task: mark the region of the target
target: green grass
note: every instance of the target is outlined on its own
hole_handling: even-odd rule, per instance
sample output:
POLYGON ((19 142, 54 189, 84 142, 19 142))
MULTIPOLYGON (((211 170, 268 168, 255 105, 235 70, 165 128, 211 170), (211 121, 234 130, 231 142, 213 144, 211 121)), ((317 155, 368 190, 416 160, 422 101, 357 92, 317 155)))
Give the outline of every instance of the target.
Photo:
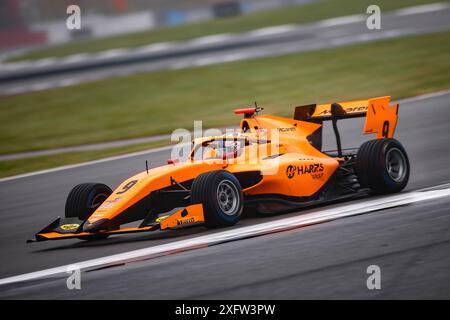
POLYGON ((161 141, 142 144, 131 145, 131 146, 113 148, 101 150, 80 152, 71 152, 58 155, 33 157, 25 159, 0 161, 0 177, 5 177, 30 172, 52 168, 67 165, 100 159, 107 157, 145 150, 162 146, 169 145, 171 141, 165 140, 161 141))
POLYGON ((387 95, 399 98, 450 88, 450 32, 434 34, 387 40, 332 49, 187 69, 143 74, 111 79, 69 87, 8 97, 0 98, 0 153, 10 153, 130 138, 169 132, 176 128, 192 128, 193 120, 204 120, 204 126, 212 127, 236 123, 241 119, 231 113, 234 108, 251 105, 256 100, 264 107, 267 114, 292 115, 294 105, 387 95))
POLYGON ((241 32, 263 27, 285 24, 298 23, 306 23, 339 16, 354 14, 365 14, 367 7, 373 4, 379 5, 383 12, 416 5, 438 2, 440 0, 322 0, 317 2, 299 6, 290 6, 275 10, 259 12, 243 16, 220 19, 198 23, 194 23, 173 27, 165 27, 153 30, 94 40, 79 41, 67 44, 40 49, 9 59, 11 61, 39 59, 49 57, 58 57, 85 52, 97 52, 109 49, 140 46, 158 42, 175 41, 220 33, 241 32))

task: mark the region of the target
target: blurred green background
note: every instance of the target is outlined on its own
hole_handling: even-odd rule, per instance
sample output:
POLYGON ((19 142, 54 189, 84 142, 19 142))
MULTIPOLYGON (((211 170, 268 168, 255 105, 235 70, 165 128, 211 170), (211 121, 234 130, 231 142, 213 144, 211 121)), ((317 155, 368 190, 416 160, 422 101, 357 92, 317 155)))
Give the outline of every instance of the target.
MULTIPOLYGON (((396 99, 450 88, 450 31, 431 34, 352 45, 330 49, 178 70, 172 70, 114 78, 67 87, 11 96, 0 97, 0 153, 5 154, 132 138, 171 132, 175 128, 192 128, 194 120, 203 120, 204 128, 236 124, 239 120, 232 112, 234 108, 251 105, 255 100, 264 107, 266 113, 291 116, 296 105, 390 95, 396 99)), ((80 52, 146 44, 153 42, 184 39, 213 33, 242 31, 265 26, 290 23, 301 23, 348 14, 363 13, 373 1, 325 0, 297 7, 290 7, 243 16, 180 26, 95 41, 88 41, 31 52, 16 59, 31 59, 55 55, 59 56, 80 52)), ((169 142, 162 142, 87 152, 80 152, 18 160, 0 161, 0 176, 5 176, 160 146, 169 142)), ((385 10, 433 1, 408 0, 397 1, 377 1, 385 10)))

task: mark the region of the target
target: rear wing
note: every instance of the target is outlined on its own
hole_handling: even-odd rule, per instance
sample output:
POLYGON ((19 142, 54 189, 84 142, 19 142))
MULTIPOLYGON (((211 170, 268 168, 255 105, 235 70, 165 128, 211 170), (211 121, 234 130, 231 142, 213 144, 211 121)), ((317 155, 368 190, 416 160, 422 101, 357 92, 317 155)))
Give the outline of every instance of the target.
MULTIPOLYGON (((376 134, 376 139, 387 138, 392 138, 394 134, 397 123, 399 103, 389 107, 391 96, 385 96, 383 97, 373 98, 366 100, 360 100, 318 105, 315 104, 295 107, 294 120, 313 122, 322 124, 324 121, 331 120, 333 125, 333 129, 335 133, 338 151, 340 156, 342 155, 341 145, 339 132, 337 126, 337 121, 341 119, 347 119, 351 118, 366 117, 363 132, 365 134, 376 134)), ((311 143, 316 147, 321 149, 322 141, 322 130, 317 130, 310 138, 311 143)))
POLYGON ((294 119, 296 120, 320 123, 327 120, 336 121, 342 119, 366 117, 365 125, 363 130, 364 134, 377 134, 376 139, 385 138, 392 138, 396 129, 399 104, 389 106, 390 100, 390 95, 385 97, 373 98, 366 100, 360 100, 327 104, 298 106, 295 109, 294 119))

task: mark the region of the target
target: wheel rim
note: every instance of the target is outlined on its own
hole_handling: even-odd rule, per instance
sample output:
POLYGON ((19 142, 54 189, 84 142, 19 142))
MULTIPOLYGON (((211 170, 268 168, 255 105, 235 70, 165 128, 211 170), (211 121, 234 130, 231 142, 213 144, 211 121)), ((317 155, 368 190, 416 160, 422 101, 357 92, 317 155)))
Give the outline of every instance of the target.
POLYGON ((94 198, 92 202, 91 208, 96 209, 108 198, 108 195, 106 194, 100 193, 102 194, 97 194, 94 198))
POLYGON ((386 167, 390 178, 396 182, 402 182, 406 174, 407 169, 406 160, 404 154, 397 148, 393 148, 388 151, 386 158, 386 167))
POLYGON ((231 216, 236 214, 239 206, 239 198, 238 191, 235 185, 231 182, 227 180, 224 180, 219 183, 217 190, 217 201, 221 210, 227 215, 231 216))

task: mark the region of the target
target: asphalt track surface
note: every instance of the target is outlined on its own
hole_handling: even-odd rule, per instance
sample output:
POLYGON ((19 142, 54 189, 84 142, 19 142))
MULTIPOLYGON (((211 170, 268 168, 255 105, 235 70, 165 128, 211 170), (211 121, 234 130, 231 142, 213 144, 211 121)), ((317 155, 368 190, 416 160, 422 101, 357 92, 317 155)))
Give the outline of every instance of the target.
MULTIPOLYGON (((237 298, 295 299, 302 298, 450 298, 450 216, 449 211, 450 197, 389 209, 287 231, 213 246, 89 272, 82 273, 82 290, 67 290, 65 276, 0 286, 0 298, 14 299, 29 298, 37 299, 54 298, 131 298, 138 299, 237 298), (370 291, 366 287, 366 268, 372 264, 380 265, 382 272, 382 289, 370 291)), ((115 187, 122 179, 144 169, 144 160, 148 159, 152 167, 163 164, 169 156, 169 150, 149 154, 0 182, 0 201, 1 205, 0 244, 1 251, 0 278, 12 276, 176 241, 222 231, 206 229, 200 226, 181 230, 117 236, 91 243, 75 240, 26 244, 25 240, 57 216, 63 214, 65 197, 74 184, 95 180, 115 187)), ((396 136, 404 145, 409 155, 412 169, 410 182, 405 192, 450 182, 448 163, 450 152, 448 148, 450 112, 449 108, 450 92, 439 96, 405 102, 400 106, 399 121, 396 136)), ((340 126, 345 147, 357 146, 367 138, 355 133, 361 132, 362 120, 344 120, 340 126)), ((303 214, 321 208, 315 208, 292 213, 269 217, 247 217, 232 229, 303 214)), ((327 134, 326 145, 332 147, 334 139, 327 134)))
POLYGON ((50 88, 68 86, 113 77, 160 70, 189 68, 219 63, 301 52, 384 39, 450 30, 450 4, 445 3, 416 7, 412 10, 408 8, 382 14, 381 30, 367 30, 365 14, 329 19, 306 25, 288 25, 266 28, 239 34, 222 34, 182 42, 151 45, 143 48, 114 50, 94 55, 85 55, 81 54, 49 62, 52 58, 42 60, 38 62, 28 62, 0 65, 0 95, 18 94, 23 92, 45 90, 50 88))

